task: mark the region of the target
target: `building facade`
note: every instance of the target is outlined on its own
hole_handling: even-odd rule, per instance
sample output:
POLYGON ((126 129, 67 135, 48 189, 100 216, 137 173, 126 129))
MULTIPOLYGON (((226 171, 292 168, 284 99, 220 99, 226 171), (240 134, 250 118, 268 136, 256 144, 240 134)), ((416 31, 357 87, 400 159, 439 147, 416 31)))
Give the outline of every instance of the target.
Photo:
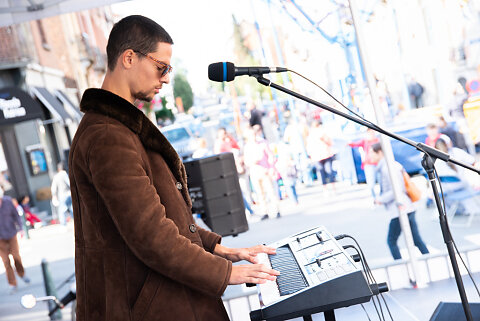
POLYGON ((37 210, 51 216, 51 203, 50 184, 59 162, 67 165, 68 153, 73 135, 82 116, 78 108, 80 97, 86 88, 100 86, 107 67, 105 49, 109 31, 113 24, 112 14, 109 7, 102 7, 18 24, 0 28, 0 119, 0 183, 7 195, 18 197, 28 194, 37 210))

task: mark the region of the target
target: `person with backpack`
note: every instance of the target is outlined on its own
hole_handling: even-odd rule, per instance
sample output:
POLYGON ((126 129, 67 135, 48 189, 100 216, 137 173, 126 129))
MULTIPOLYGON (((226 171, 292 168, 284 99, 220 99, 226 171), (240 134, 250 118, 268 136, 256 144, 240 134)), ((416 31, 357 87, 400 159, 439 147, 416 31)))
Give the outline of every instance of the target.
MULTIPOLYGON (((415 246, 419 249, 422 254, 428 254, 429 250, 422 239, 419 232, 415 217, 415 209, 406 189, 405 184, 401 184, 401 199, 396 201, 388 170, 380 142, 370 146, 372 160, 378 162, 377 169, 380 179, 380 193, 375 200, 375 204, 384 205, 391 216, 387 239, 387 243, 394 260, 402 259, 398 244, 398 239, 401 233, 401 227, 398 215, 399 211, 395 208, 397 205, 397 201, 400 203, 399 210, 407 214, 415 246)), ((399 179, 397 180, 404 182, 403 172, 404 170, 400 163, 394 162, 393 174, 399 179)))

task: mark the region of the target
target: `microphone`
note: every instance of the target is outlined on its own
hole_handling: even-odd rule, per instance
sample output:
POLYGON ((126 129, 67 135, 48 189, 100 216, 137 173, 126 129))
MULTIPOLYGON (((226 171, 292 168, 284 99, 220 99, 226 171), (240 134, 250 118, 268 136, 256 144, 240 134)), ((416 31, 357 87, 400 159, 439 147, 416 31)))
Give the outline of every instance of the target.
POLYGON ((217 62, 209 65, 208 70, 208 76, 210 80, 220 82, 226 81, 228 82, 234 80, 235 77, 244 75, 253 76, 266 74, 271 73, 285 72, 289 69, 278 67, 235 67, 234 63, 228 62, 217 62))

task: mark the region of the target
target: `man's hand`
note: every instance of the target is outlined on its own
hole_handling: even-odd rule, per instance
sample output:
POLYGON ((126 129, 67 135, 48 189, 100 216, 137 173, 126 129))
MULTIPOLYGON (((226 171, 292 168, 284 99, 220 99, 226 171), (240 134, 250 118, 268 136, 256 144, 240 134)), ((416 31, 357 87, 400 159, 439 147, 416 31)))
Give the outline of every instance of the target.
POLYGON ((232 270, 228 284, 231 285, 247 283, 262 284, 269 280, 274 281, 276 280, 276 276, 280 274, 280 272, 269 268, 262 264, 248 264, 246 265, 233 265, 232 270))
POLYGON ((256 257, 258 253, 275 254, 276 250, 273 248, 262 245, 259 245, 248 248, 228 248, 219 244, 217 244, 214 250, 214 253, 227 259, 233 262, 237 262, 243 260, 245 260, 255 264, 259 262, 256 257))

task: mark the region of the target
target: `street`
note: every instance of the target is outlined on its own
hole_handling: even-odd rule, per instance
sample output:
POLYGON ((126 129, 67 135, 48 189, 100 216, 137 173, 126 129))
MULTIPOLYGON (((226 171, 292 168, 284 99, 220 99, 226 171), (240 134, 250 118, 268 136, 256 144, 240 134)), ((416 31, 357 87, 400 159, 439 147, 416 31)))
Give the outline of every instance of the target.
MULTIPOLYGON (((349 185, 345 183, 337 183, 335 191, 322 192, 322 186, 316 183, 311 187, 298 186, 300 205, 296 206, 288 199, 281 201, 281 218, 250 223, 248 231, 235 237, 224 237, 222 244, 231 247, 244 247, 263 243, 267 244, 292 234, 323 224, 332 234, 348 234, 354 236, 360 244, 371 267, 393 262, 386 241, 387 229, 390 218, 382 207, 375 206, 365 185, 349 185)), ((30 240, 22 239, 20 244, 22 257, 28 274, 32 281, 28 286, 19 279, 19 291, 12 295, 8 294, 6 278, 3 267, 0 267, 0 321, 19 321, 23 320, 36 321, 48 320, 46 304, 41 302, 32 310, 25 310, 20 305, 20 297, 28 292, 38 296, 45 295, 40 263, 44 257, 49 263, 50 271, 57 286, 74 272, 74 250, 73 223, 65 228, 57 225, 45 227, 32 231, 30 240)), ((420 232, 431 253, 445 252, 445 248, 435 208, 427 210, 421 200, 417 214, 417 220, 420 232)), ((452 232, 459 248, 480 247, 480 221, 477 216, 470 227, 451 227, 452 232)), ((412 300, 418 292, 418 300, 428 300, 429 296, 411 289, 392 291, 401 294, 396 296, 396 300, 412 300)), ((445 298, 454 299, 458 296, 451 280, 445 298)), ((68 285, 58 290, 60 297, 69 291, 68 285)), ((399 244, 403 255, 407 255, 402 237, 399 244)), ((64 311, 64 320, 68 320, 70 310, 68 305, 64 311)), ((421 178, 415 177, 417 185, 422 186, 421 178)), ((347 316, 349 310, 345 309, 340 313, 347 316)), ((469 295, 473 298, 474 292, 469 290, 469 295)), ((249 318, 245 315, 242 319, 249 318)))

